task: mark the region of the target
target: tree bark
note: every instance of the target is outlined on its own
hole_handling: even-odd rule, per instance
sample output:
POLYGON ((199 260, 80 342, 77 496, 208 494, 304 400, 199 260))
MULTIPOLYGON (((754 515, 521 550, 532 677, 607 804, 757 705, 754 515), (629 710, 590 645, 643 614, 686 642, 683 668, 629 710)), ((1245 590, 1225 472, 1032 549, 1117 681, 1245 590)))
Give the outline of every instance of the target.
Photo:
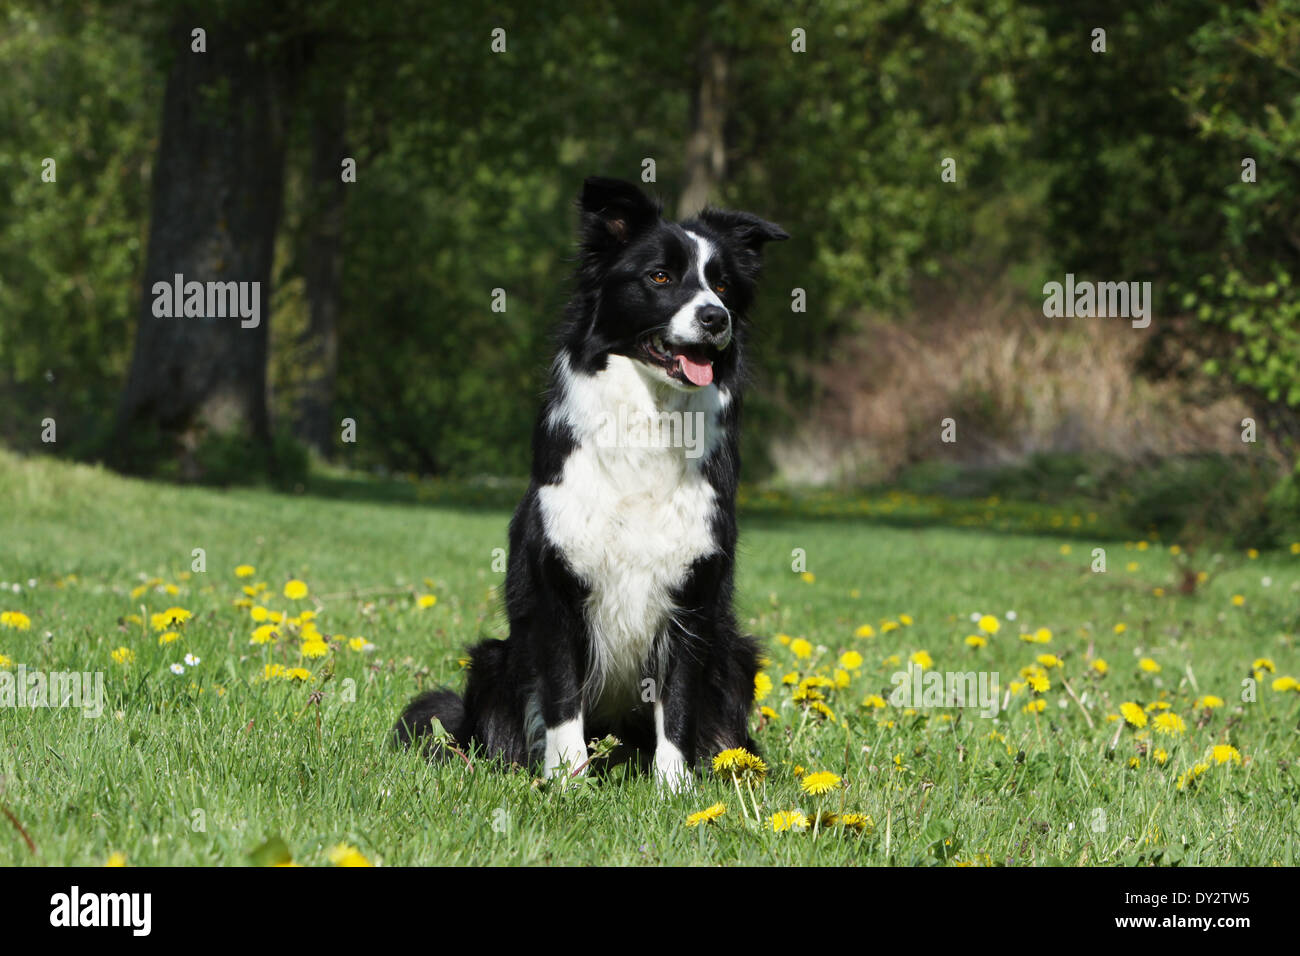
POLYGON ((726 175, 725 126, 727 103, 728 59, 725 52, 707 37, 702 41, 697 60, 698 81, 693 95, 692 130, 687 142, 685 166, 686 183, 679 199, 678 218, 689 218, 702 209, 726 175))
POLYGON ((191 52, 192 17, 180 16, 169 34, 176 55, 167 77, 160 140, 153 177, 150 233, 133 358, 118 411, 110 460, 122 470, 143 472, 163 458, 179 457, 184 478, 200 477, 194 454, 209 434, 241 436, 269 460, 270 430, 266 385, 272 258, 283 193, 286 96, 284 77, 274 63, 250 50, 253 31, 208 21, 205 52, 191 52), (258 283, 258 325, 245 328, 239 316, 155 317, 155 282, 172 283, 178 273, 185 281, 258 283))
POLYGON ((337 426, 332 417, 338 356, 338 320, 341 294, 340 279, 344 203, 347 186, 341 180, 341 163, 347 154, 345 140, 345 100, 340 90, 318 71, 311 90, 310 171, 305 229, 303 270, 309 311, 309 323, 301 338, 304 374, 295 409, 295 436, 328 458, 334 449, 337 426))

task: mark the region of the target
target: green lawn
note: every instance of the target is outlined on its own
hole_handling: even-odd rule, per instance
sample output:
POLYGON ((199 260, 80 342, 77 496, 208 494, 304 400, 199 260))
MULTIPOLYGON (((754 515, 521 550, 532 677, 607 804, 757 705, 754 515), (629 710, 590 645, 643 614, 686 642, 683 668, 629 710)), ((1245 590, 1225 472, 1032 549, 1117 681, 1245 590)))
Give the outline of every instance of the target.
POLYGON ((1294 635, 1300 554, 1171 555, 1168 543, 1089 539, 1095 517, 996 501, 956 505, 897 496, 799 502, 754 495, 745 508, 739 564, 740 617, 767 645, 772 688, 761 703, 774 711, 755 732, 770 772, 743 801, 764 823, 750 824, 732 779, 702 778, 691 794, 661 796, 650 780, 615 772, 569 790, 536 786, 530 776, 457 761, 438 768, 387 747, 387 732, 409 696, 436 681, 460 685, 459 649, 485 635, 503 635, 493 549, 504 547, 510 491, 478 494, 431 486, 335 481, 314 496, 183 488, 129 481, 93 468, 0 455, 0 612, 0 664, 10 670, 103 672, 105 713, 89 720, 78 709, 0 707, 1 864, 100 864, 119 853, 131 864, 248 864, 251 852, 278 837, 301 864, 329 864, 331 848, 345 843, 380 864, 852 863, 1103 864, 1296 864, 1300 695, 1280 678, 1300 675, 1294 635), (871 695, 890 696, 890 676, 921 651, 939 672, 997 671, 1009 705, 995 720, 966 709, 865 707, 871 695), (258 623, 238 601, 261 582, 266 589, 247 602, 292 616, 311 608, 322 640, 307 644, 287 626, 276 641, 250 643, 258 623), (802 792, 796 767, 840 776, 842 784, 819 798, 802 792), (822 718, 782 678, 828 677, 828 687, 804 684, 834 716, 822 718), (984 648, 967 646, 976 611, 997 618, 984 648), (183 625, 155 631, 150 617, 175 606, 193 613, 183 625), (1046 691, 1011 685, 1039 655, 1055 655, 1033 678, 1046 691), (1178 593, 1183 567, 1214 572, 1189 595, 1178 593), (810 826, 773 831, 771 815, 798 809, 810 826), (713 822, 688 828, 687 815, 721 802, 727 811, 713 822), (861 829, 814 817, 821 811, 869 816, 861 829), (1141 730, 1116 717, 1126 701, 1141 709, 1141 730), (1108 572, 1091 572, 1092 548, 1106 547, 1108 572), (289 579, 306 582, 307 598, 284 597, 289 579), (205 549, 207 571, 191 574, 194 548, 205 549), (169 670, 189 653, 201 660, 178 676, 169 670), (1044 644, 1020 639, 1043 628, 1052 633, 1044 644), (809 574, 791 569, 800 548, 809 574))

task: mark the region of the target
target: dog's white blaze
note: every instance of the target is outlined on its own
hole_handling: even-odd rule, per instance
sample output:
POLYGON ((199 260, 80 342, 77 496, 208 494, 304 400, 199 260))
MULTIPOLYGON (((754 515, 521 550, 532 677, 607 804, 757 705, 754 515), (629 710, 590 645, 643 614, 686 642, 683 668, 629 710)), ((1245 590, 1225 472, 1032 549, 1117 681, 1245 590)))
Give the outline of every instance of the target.
POLYGON ((683 343, 703 341, 702 330, 697 326, 695 317, 699 308, 709 305, 714 305, 725 309, 725 305, 711 287, 705 275, 705 268, 715 252, 713 244, 705 238, 693 232, 686 231, 687 236, 695 243, 698 274, 701 290, 671 317, 668 328, 668 336, 671 340, 683 343))
POLYGON ((684 756, 674 744, 667 739, 664 728, 663 705, 657 699, 654 706, 654 719, 656 735, 655 766, 656 782, 675 793, 689 787, 690 777, 684 756))
POLYGON ((544 774, 548 777, 575 770, 587 760, 587 751, 583 728, 583 719, 580 715, 568 721, 546 729, 546 742, 544 762, 544 774))
POLYGON ((561 395, 550 424, 567 423, 579 445, 568 457, 559 482, 539 489, 539 501, 545 533, 590 591, 585 610, 591 649, 583 700, 592 711, 621 713, 640 703, 642 679, 661 681, 662 675, 650 672, 651 660, 674 611, 672 591, 683 583, 693 562, 718 550, 711 527, 716 495, 701 469, 722 439, 717 420, 721 404, 716 386, 683 391, 658 378, 644 364, 625 357, 610 356, 606 369, 595 375, 575 374, 563 357, 557 370, 561 395), (672 446, 667 434, 658 445, 628 447, 628 443, 610 443, 602 426, 624 404, 630 429, 640 416, 656 416, 667 410, 687 415, 704 412, 705 432, 698 457, 688 457, 685 448, 672 446))

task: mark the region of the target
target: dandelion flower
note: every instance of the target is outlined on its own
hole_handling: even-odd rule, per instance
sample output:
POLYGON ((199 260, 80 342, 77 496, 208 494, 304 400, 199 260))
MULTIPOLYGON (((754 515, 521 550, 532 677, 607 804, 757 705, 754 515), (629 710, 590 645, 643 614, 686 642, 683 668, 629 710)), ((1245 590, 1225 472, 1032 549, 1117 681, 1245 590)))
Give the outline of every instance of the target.
POLYGON ((726 812, 725 804, 721 803, 717 803, 705 809, 689 815, 686 820, 686 826, 691 827, 695 827, 702 823, 708 823, 715 820, 726 812))
POLYGON ((861 638, 870 638, 875 636, 875 630, 870 624, 863 624, 856 629, 855 636, 861 638))
POLYGON ((1000 623, 996 617, 985 614, 978 619, 978 628, 982 631, 988 634, 996 634, 1000 628, 1000 623))
POLYGON ((859 669, 862 665, 864 660, 861 654, 856 651, 850 650, 841 655, 839 662, 842 667, 850 671, 859 669))
POLYGON ((980 635, 968 635, 964 640, 966 645, 973 648, 979 648, 986 647, 988 643, 986 638, 980 635))
POLYGON ((789 830, 803 830, 807 828, 808 821, 805 815, 797 810, 774 813, 769 820, 769 825, 774 832, 781 832, 789 830))
POLYGON ((304 581, 293 579, 286 583, 283 593, 285 597, 291 600, 299 600, 306 597, 308 593, 308 588, 304 581))
POLYGON ((1120 705, 1120 710, 1126 722, 1132 726, 1139 729, 1146 726, 1148 719, 1146 713, 1139 705, 1134 702, 1126 702, 1120 705))
POLYGON ((123 665, 127 665, 131 663, 135 660, 135 655, 134 651, 126 647, 119 647, 111 652, 112 659, 117 663, 123 665))
POLYGON ((1147 673, 1159 673, 1162 669, 1160 664, 1148 657, 1144 657, 1139 660, 1138 665, 1141 670, 1147 673))
POLYGON ((281 675, 284 679, 308 682, 313 678, 310 671, 301 667, 295 667, 283 671, 281 675))
POLYGON ((417 596, 416 604, 419 609, 427 609, 436 605, 438 599, 436 595, 428 594, 417 596))
POLYGON ((1157 733, 1168 734, 1183 734, 1186 730, 1186 725, 1184 721, 1179 715, 1169 712, 1157 714, 1154 720, 1154 728, 1157 733))
POLYGON ((814 796, 821 795, 839 787, 842 781, 840 777, 830 772, 819 772, 804 776, 800 782, 801 788, 807 793, 814 796))
POLYGON ((762 759, 743 748, 731 748, 720 752, 713 758, 712 765, 713 772, 719 776, 735 776, 743 779, 749 777, 761 781, 766 775, 769 769, 762 759))
POLYGON ((303 656, 309 658, 319 658, 329 654, 329 645, 324 641, 319 639, 307 640, 301 645, 300 650, 303 656))
POLYGON ((374 866, 358 849, 345 843, 341 843, 331 848, 328 852, 328 857, 335 866, 344 867, 369 867, 374 866))
POLYGON ((1214 695, 1204 695, 1196 700, 1194 704, 1194 709, 1212 709, 1224 706, 1224 701, 1220 698, 1214 695))
POLYGON ((31 626, 30 618, 24 613, 19 611, 6 611, 0 613, 0 625, 13 629, 22 630, 28 630, 31 626))
POLYGON ((799 638, 792 641, 790 645, 791 652, 799 659, 807 659, 811 654, 814 646, 807 640, 803 638, 799 638))
POLYGON ((251 577, 255 572, 255 567, 247 564, 241 564, 234 569, 234 573, 237 577, 244 578, 251 577))
POLYGON ((178 640, 180 636, 177 631, 167 631, 158 636, 158 643, 160 646, 172 643, 178 640))
POLYGON ((1215 745, 1212 749, 1212 756, 1216 764, 1220 765, 1228 762, 1232 762, 1239 765, 1242 763, 1242 757, 1239 751, 1234 747, 1230 745, 1215 745))
POLYGON ((927 651, 921 650, 910 655, 909 660, 923 670, 928 669, 933 667, 933 660, 931 656, 927 651))

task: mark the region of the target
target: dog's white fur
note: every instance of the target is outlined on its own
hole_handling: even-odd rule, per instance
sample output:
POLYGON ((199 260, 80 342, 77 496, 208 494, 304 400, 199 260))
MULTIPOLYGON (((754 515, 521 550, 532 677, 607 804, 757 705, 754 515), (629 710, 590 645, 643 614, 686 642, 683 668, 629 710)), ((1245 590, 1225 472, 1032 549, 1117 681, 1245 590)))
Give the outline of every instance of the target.
MULTIPOLYGON (((547 425, 568 425, 579 445, 567 459, 559 482, 539 489, 539 502, 546 536, 569 561, 573 573, 591 590, 585 611, 592 632, 583 706, 593 712, 639 700, 643 680, 650 678, 657 699, 664 675, 646 672, 674 611, 672 591, 684 581, 693 563, 718 549, 710 523, 716 496, 701 469, 722 438, 717 419, 729 396, 716 386, 683 390, 658 377, 654 368, 626 357, 610 355, 606 368, 594 375, 577 374, 562 356, 557 369, 561 395, 547 425), (601 427, 621 406, 626 407, 629 430, 640 420, 657 418, 662 412, 704 413, 703 453, 693 458, 666 437, 648 447, 633 447, 633 442, 610 442, 601 427)), ((683 756, 663 738, 661 707, 656 703, 656 767, 659 780, 675 788, 686 771, 683 756)), ((546 768, 567 746, 561 738, 573 733, 568 724, 546 729, 546 768)))

